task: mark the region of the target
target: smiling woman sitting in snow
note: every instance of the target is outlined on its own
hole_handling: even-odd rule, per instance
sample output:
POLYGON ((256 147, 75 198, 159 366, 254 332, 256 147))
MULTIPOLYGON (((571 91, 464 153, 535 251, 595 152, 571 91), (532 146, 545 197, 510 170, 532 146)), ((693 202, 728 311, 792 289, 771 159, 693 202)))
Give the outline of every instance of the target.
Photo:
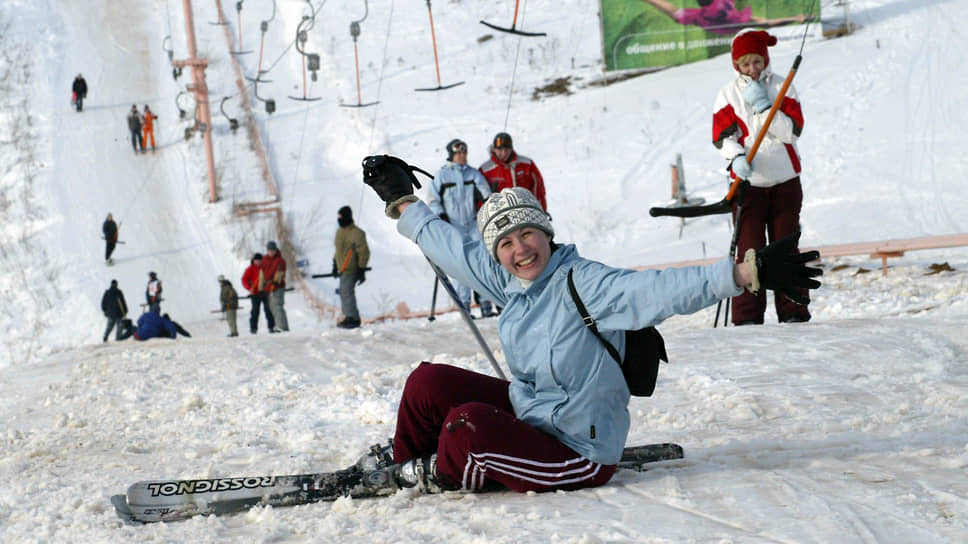
POLYGON ((376 156, 364 159, 364 179, 386 203, 386 215, 399 219, 398 231, 419 245, 423 252, 450 276, 504 306, 497 328, 512 377, 510 382, 448 365, 423 363, 409 377, 402 395, 392 446, 374 449, 374 458, 360 460, 364 468, 385 468, 393 462, 391 484, 425 490, 454 489, 476 490, 501 486, 521 492, 601 486, 610 479, 622 454, 631 422, 627 407, 631 395, 621 369, 599 339, 585 327, 568 286, 569 275, 603 338, 625 357, 625 331, 652 326, 675 314, 692 313, 748 288, 786 291, 819 287, 820 270, 804 265, 820 255, 790 252, 796 241, 793 237, 748 254, 745 261, 734 265, 727 257, 710 266, 641 271, 614 268, 580 257, 574 245, 555 244, 551 219, 527 189, 509 188, 492 195, 480 209, 477 221, 483 240, 468 241, 413 194, 413 167, 394 157, 376 156))

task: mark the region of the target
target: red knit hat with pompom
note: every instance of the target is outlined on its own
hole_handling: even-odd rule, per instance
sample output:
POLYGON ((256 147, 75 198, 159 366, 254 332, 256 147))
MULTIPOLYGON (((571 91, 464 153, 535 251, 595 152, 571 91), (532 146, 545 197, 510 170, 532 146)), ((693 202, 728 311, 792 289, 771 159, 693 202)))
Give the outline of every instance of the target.
POLYGON ((751 53, 759 55, 763 57, 765 61, 765 66, 769 66, 769 56, 767 50, 768 46, 774 46, 777 42, 777 38, 763 30, 743 30, 734 37, 731 47, 732 55, 732 60, 735 66, 737 60, 743 56, 751 53))

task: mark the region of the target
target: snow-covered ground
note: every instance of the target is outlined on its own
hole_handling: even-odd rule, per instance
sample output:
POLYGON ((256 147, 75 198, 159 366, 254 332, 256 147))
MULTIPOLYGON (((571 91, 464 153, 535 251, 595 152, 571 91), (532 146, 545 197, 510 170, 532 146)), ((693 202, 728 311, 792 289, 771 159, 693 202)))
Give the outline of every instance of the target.
MULTIPOLYGON (((493 372, 464 324, 455 314, 342 331, 313 310, 297 290, 287 300, 293 332, 226 339, 226 325, 215 318, 218 273, 237 281, 251 253, 277 235, 269 221, 233 218, 232 205, 267 199, 268 190, 244 129, 233 135, 220 111, 243 119, 229 44, 212 2, 195 2, 199 54, 208 57, 221 201, 209 205, 202 139, 184 140, 185 76, 173 82, 164 46, 186 57, 181 2, 155 0, 132 3, 6 0, 0 4, 0 293, 0 542, 544 542, 959 542, 968 538, 968 248, 910 252, 881 276, 878 262, 862 256, 825 261, 824 287, 815 293, 810 324, 752 327, 711 329, 714 309, 671 319, 661 327, 672 356, 653 399, 633 399, 630 444, 673 440, 685 446, 686 458, 640 473, 620 472, 605 488, 567 493, 418 496, 405 491, 385 500, 347 500, 161 525, 124 526, 107 499, 139 479, 294 473, 339 468, 393 433, 396 405, 406 375, 422 359, 493 372), (101 344, 100 295, 116 277, 136 313, 150 269, 166 283, 165 310, 193 332, 192 339, 101 344), (158 112, 158 151, 136 156, 131 150, 123 117, 133 102, 158 112), (109 211, 123 223, 115 267, 104 268, 99 225, 109 211), (69 86, 78 71, 91 87, 84 113, 69 110, 69 86), (946 262, 952 270, 929 275, 932 266, 946 262)), ((274 97, 278 111, 270 116, 248 88, 294 246, 313 272, 328 272, 337 208, 348 203, 370 238, 374 269, 359 292, 364 317, 376 317, 404 300, 413 309, 428 309, 433 277, 417 250, 396 234, 379 201, 359 181, 359 159, 370 153, 395 153, 433 172, 444 161, 443 145, 454 136, 467 140, 472 164, 482 163, 491 136, 505 127, 544 172, 558 240, 577 243, 582 254, 616 265, 633 266, 726 254, 730 229, 724 216, 681 221, 649 218, 646 210, 669 196, 669 166, 681 152, 691 194, 715 201, 725 190, 721 161, 708 141, 712 99, 732 73, 724 56, 599 88, 597 2, 535 0, 527 2, 522 27, 549 32, 548 37, 524 39, 492 33, 477 21, 510 22, 515 4, 455 0, 433 4, 441 79, 465 85, 430 94, 412 89, 437 85, 425 3, 372 0, 359 38, 362 100, 381 103, 363 110, 338 107, 357 101, 349 23, 364 16, 358 1, 323 1, 305 49, 321 54, 319 80, 306 88, 319 102, 290 101, 303 94, 301 59, 289 46, 309 3, 279 0, 265 39, 261 98, 274 97), (573 93, 532 100, 533 89, 569 75, 573 93)), ((795 83, 804 104, 804 246, 968 232, 968 164, 961 149, 968 114, 960 105, 968 80, 961 23, 968 18, 968 3, 961 0, 871 0, 851 2, 852 37, 824 41, 812 26, 795 83)), ((245 2, 242 13, 244 74, 258 70, 259 23, 272 17, 272 2, 245 2)), ((788 71, 801 42, 789 39, 772 50, 772 68, 788 71)), ((503 365, 494 319, 476 322, 503 365)), ((333 280, 309 280, 316 295, 335 305, 333 280)), ((223 2, 231 36, 238 36, 233 2, 223 2)))

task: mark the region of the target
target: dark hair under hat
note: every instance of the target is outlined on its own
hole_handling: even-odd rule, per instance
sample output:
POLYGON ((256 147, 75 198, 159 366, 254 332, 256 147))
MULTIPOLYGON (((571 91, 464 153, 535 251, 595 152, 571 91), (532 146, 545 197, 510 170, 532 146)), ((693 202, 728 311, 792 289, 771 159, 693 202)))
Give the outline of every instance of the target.
POLYGON ((261 253, 257 252, 253 255, 252 259, 255 260, 260 260, 264 257, 263 256, 261 253))
POLYGON ((278 251, 278 247, 275 241, 269 241, 267 244, 266 249, 269 250, 273 250, 278 251))

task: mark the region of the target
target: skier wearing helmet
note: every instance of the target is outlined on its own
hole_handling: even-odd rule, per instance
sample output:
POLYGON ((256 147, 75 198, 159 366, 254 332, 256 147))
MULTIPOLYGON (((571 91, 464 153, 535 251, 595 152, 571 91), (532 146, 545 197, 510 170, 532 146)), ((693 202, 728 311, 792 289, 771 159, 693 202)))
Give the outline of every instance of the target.
MULTIPOLYGON (((447 160, 427 186, 426 202, 433 212, 456 228, 469 240, 480 240, 480 234, 476 225, 477 212, 483 202, 491 193, 488 183, 480 171, 468 166, 468 148, 466 143, 459 139, 453 139, 446 146, 447 160)), ((471 288, 455 280, 455 286, 461 302, 469 312, 471 301, 471 288)), ((491 304, 485 300, 481 300, 482 317, 487 317, 493 314, 491 304)))
POLYGON ((547 212, 547 204, 545 196, 545 187, 541 173, 535 163, 528 157, 519 154, 514 150, 511 136, 505 132, 501 132, 495 135, 490 148, 490 159, 482 164, 479 169, 489 183, 492 192, 498 192, 505 188, 514 187, 522 187, 532 192, 540 203, 542 208, 547 212))

